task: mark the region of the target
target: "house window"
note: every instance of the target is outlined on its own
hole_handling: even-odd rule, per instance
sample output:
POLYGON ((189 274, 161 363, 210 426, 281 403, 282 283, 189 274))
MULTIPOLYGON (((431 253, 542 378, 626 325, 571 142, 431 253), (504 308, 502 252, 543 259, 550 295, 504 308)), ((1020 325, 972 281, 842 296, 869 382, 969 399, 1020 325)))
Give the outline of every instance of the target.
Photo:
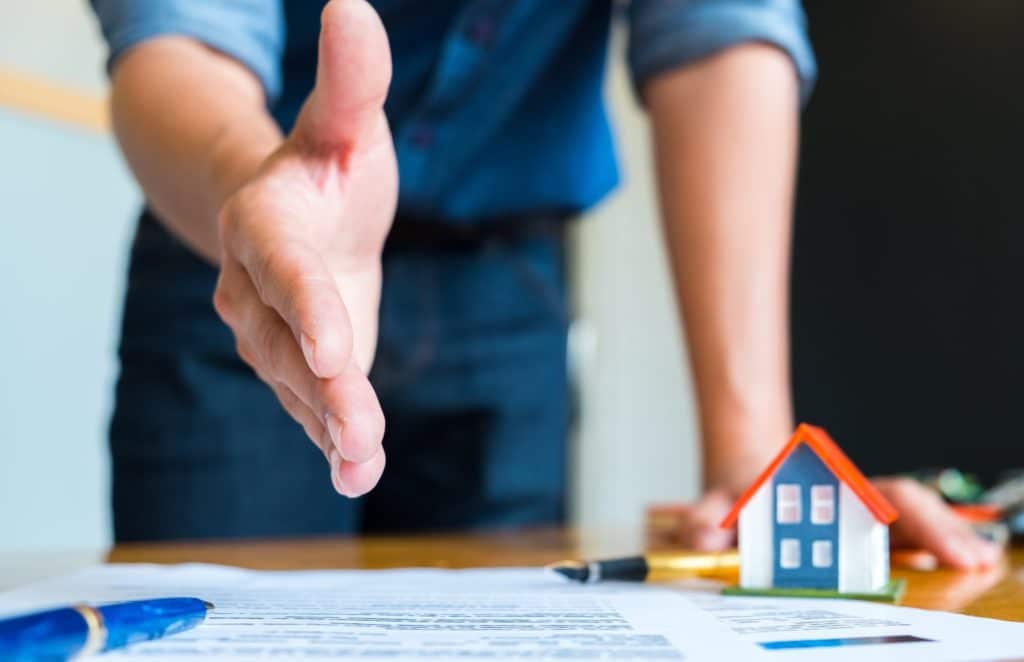
POLYGON ((812 543, 812 565, 816 568, 828 568, 832 566, 833 561, 832 542, 828 540, 817 540, 812 543))
POLYGON ((801 520, 800 484, 778 484, 776 490, 776 507, 777 511, 776 515, 777 523, 782 524, 798 524, 801 520))
POLYGON ((801 563, 800 554, 800 540, 793 538, 785 538, 780 540, 780 551, 779 564, 782 569, 794 569, 799 568, 801 563))
POLYGON ((821 525, 828 525, 833 523, 835 518, 835 493, 834 486, 830 485, 813 485, 811 488, 811 523, 821 525))

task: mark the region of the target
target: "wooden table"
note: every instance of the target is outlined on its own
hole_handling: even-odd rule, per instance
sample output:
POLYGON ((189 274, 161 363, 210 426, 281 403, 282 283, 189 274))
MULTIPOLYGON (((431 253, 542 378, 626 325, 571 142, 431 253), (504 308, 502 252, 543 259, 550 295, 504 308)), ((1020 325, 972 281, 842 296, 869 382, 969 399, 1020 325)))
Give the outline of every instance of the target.
MULTIPOLYGON (((564 558, 607 556, 633 553, 638 548, 640 537, 634 532, 578 532, 567 530, 537 530, 524 532, 388 537, 328 538, 324 539, 250 542, 217 542, 117 545, 108 555, 109 562, 146 562, 165 563, 198 562, 219 563, 258 569, 381 568, 420 566, 438 567, 505 566, 526 566, 541 565, 564 558)), ((1024 552, 1023 548, 1011 551, 1004 565, 985 572, 959 573, 950 571, 918 572, 895 570, 894 574, 909 580, 904 605, 1019 621, 1024 621, 1024 552)))

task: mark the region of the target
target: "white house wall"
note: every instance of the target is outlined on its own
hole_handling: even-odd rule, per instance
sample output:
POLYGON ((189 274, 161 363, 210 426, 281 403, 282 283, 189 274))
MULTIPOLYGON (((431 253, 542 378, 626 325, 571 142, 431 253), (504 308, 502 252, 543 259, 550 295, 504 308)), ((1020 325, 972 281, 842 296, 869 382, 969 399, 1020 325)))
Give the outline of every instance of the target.
POLYGON ((774 557, 772 524, 773 520, 771 490, 771 481, 767 480, 747 503, 740 514, 738 530, 740 554, 740 585, 746 588, 768 588, 772 587, 774 557))
POLYGON ((889 555, 889 533, 888 526, 882 524, 875 521, 871 535, 871 541, 873 558, 881 559, 873 564, 873 575, 872 580, 875 587, 880 587, 888 583, 889 579, 890 562, 889 555))
POLYGON ((851 592, 874 591, 888 581, 888 529, 876 520, 857 495, 845 484, 840 484, 839 499, 839 540, 838 567, 839 575, 838 588, 840 592, 851 592))

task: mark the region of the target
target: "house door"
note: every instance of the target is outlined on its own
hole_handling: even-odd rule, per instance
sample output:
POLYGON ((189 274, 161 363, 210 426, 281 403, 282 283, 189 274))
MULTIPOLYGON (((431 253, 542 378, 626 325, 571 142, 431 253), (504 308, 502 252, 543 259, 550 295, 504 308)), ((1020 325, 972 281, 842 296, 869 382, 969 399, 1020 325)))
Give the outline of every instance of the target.
POLYGON ((839 482, 812 449, 801 443, 782 464, 773 477, 774 586, 780 588, 805 588, 838 589, 838 550, 839 482))

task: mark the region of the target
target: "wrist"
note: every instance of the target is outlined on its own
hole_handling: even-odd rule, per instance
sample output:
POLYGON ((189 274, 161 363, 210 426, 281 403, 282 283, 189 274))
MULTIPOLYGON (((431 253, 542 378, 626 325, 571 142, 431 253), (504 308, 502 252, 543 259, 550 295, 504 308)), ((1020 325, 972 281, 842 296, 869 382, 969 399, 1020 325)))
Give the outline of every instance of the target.
POLYGON ((741 493, 771 460, 792 434, 793 422, 787 408, 780 408, 783 412, 753 417, 736 416, 705 426, 702 431, 703 461, 702 481, 704 490, 723 490, 735 495, 741 493))

